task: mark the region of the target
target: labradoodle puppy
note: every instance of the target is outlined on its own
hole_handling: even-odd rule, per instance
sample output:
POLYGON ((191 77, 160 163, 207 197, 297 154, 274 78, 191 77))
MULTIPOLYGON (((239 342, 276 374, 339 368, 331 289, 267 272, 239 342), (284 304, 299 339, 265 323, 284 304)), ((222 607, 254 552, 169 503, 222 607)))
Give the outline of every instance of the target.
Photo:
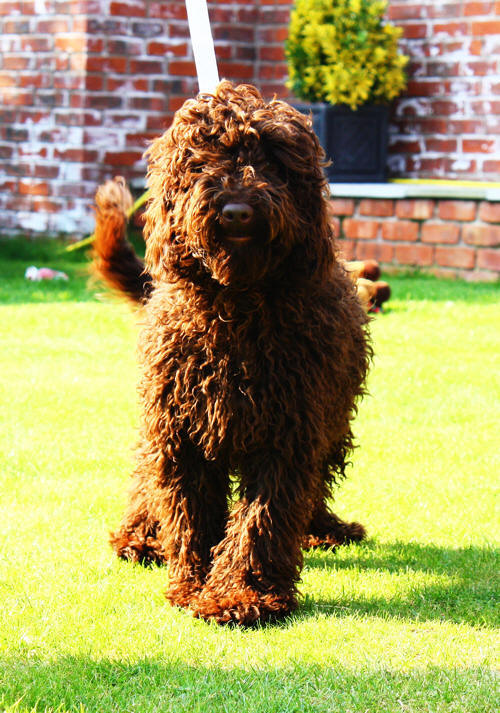
POLYGON ((254 87, 221 82, 214 94, 202 94, 182 105, 169 130, 148 149, 150 198, 145 223, 146 255, 144 266, 125 239, 126 213, 131 197, 122 178, 111 181, 98 189, 95 261, 99 275, 143 307, 139 352, 142 371, 140 386, 143 420, 129 502, 121 524, 110 540, 118 555, 136 562, 169 562, 168 600, 202 618, 247 625, 285 616, 297 607, 297 589, 302 563, 301 546, 330 546, 364 538, 363 526, 341 521, 327 506, 332 484, 343 474, 353 444, 350 423, 362 392, 370 354, 365 328, 367 320, 351 281, 337 259, 329 219, 321 150, 308 118, 281 101, 265 102, 254 87))

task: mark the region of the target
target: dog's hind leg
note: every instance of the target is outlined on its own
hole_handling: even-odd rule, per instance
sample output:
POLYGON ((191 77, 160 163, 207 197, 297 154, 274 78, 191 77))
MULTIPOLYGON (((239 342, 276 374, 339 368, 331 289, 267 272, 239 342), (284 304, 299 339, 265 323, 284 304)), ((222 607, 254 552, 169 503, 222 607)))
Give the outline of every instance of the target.
POLYGON ((121 558, 147 565, 154 563, 161 564, 166 562, 165 554, 160 535, 160 524, 154 512, 148 479, 143 477, 139 469, 134 475, 129 495, 129 501, 120 527, 110 535, 110 542, 117 555, 121 558))
POLYGON ((346 522, 329 510, 324 502, 321 502, 315 509, 302 542, 303 549, 320 548, 333 548, 337 546, 359 541, 363 540, 366 535, 365 527, 357 522, 346 522))

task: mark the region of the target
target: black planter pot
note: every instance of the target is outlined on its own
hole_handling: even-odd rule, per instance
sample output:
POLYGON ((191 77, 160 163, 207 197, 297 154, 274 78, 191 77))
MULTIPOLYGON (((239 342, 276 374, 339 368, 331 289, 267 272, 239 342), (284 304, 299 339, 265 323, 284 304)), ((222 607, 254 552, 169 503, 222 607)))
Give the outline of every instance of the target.
POLYGON ((333 162, 326 170, 329 182, 386 182, 386 166, 388 135, 388 107, 381 105, 371 105, 352 110, 346 106, 322 104, 293 104, 300 112, 307 114, 312 113, 313 127, 328 158, 333 162))

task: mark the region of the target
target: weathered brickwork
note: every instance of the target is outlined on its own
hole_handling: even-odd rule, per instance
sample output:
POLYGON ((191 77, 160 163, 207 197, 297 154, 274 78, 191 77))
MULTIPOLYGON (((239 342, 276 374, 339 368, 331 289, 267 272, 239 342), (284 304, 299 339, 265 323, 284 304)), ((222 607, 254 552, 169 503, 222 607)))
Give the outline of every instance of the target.
MULTIPOLYGON (((0 232, 85 233, 93 224, 91 204, 97 182, 120 172, 138 186, 144 181, 145 165, 142 155, 150 140, 168 126, 177 107, 196 91, 197 85, 183 0, 0 0, 0 232)), ((408 91, 394 103, 390 137, 389 171, 397 177, 436 178, 500 181, 500 2, 496 0, 389 0, 388 16, 403 28, 402 49, 410 55, 408 91)), ((266 96, 290 97, 284 85, 287 73, 284 50, 291 0, 209 0, 209 9, 221 77, 255 83, 266 96)), ((496 215, 497 204, 481 206, 478 218, 477 203, 464 201, 459 217, 449 218, 453 207, 444 202, 429 215, 426 201, 418 202, 419 216, 406 216, 404 202, 376 204, 380 214, 369 216, 374 201, 364 200, 352 215, 338 214, 360 242, 370 240, 378 220, 389 224, 376 235, 396 255, 428 264, 429 255, 444 262, 452 249, 466 240, 462 228, 456 244, 456 230, 438 231, 445 222, 461 226, 468 221, 478 229, 466 234, 473 250, 485 250, 473 269, 489 270, 490 253, 496 249, 486 216, 496 215), (420 221, 431 221, 424 233, 420 221), (384 214, 394 207, 397 217, 384 214)))
POLYGON ((343 255, 348 259, 375 259, 395 269, 424 268, 441 276, 458 277, 474 280, 493 280, 498 278, 500 271, 500 202, 468 200, 400 199, 396 200, 376 199, 335 199, 331 201, 332 217, 343 255))
POLYGON ((500 2, 492 0, 391 0, 388 13, 392 21, 402 26, 404 34, 402 48, 411 58, 407 93, 395 103, 392 120, 390 168, 393 174, 410 177, 455 178, 498 181, 500 174, 500 2))

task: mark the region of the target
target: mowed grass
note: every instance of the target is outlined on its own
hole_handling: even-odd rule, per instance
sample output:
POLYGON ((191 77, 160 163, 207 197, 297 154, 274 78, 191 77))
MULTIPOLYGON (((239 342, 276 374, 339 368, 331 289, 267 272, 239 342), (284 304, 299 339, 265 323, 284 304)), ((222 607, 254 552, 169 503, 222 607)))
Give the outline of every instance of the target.
POLYGON ((135 391, 135 316, 116 299, 99 300, 87 284, 84 255, 63 253, 59 243, 28 244, 17 240, 0 244, 0 402, 1 449, 0 454, 0 710, 8 712, 100 712, 363 713, 492 713, 498 709, 498 511, 495 506, 499 468, 499 288, 413 276, 389 278, 394 294, 385 313, 376 316, 371 325, 376 356, 369 382, 370 396, 363 401, 355 427, 359 444, 347 479, 336 494, 336 512, 365 523, 370 537, 364 545, 306 554, 300 610, 281 625, 245 630, 207 624, 169 606, 163 597, 168 572, 160 568, 147 569, 116 560, 107 544, 107 534, 118 522, 124 505, 139 414, 135 391), (70 282, 27 284, 22 275, 29 264, 67 270, 70 282))

